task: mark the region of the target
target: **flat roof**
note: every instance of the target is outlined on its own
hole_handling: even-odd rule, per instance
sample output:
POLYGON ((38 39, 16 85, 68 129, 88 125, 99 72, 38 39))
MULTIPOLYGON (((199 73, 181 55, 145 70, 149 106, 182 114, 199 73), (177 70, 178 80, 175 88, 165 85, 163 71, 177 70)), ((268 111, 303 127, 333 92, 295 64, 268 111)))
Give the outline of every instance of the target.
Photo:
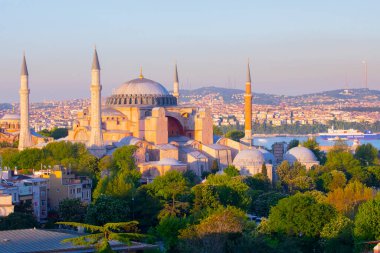
MULTIPOLYGON (((0 253, 8 253, 12 252, 25 253, 60 252, 74 252, 78 253, 91 252, 95 252, 94 247, 74 246, 70 243, 61 243, 62 240, 83 235, 84 234, 79 234, 74 231, 64 230, 53 230, 31 229, 22 229, 16 230, 0 231, 0 253)), ((148 244, 133 242, 131 246, 114 241, 110 243, 113 250, 142 250, 156 248, 157 246, 148 244)))

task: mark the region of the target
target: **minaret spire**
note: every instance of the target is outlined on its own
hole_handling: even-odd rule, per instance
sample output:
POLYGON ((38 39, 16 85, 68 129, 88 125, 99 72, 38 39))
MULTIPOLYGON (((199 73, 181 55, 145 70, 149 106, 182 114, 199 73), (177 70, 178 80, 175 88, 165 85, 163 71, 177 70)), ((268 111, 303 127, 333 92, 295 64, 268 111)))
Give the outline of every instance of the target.
POLYGON ((97 49, 96 51, 96 47, 95 45, 94 52, 92 66, 92 70, 100 70, 100 66, 98 58, 97 49))
POLYGON ((250 64, 248 60, 247 69, 247 80, 245 86, 245 92, 244 96, 245 106, 245 136, 243 140, 245 142, 251 146, 252 144, 252 98, 251 83, 250 64))
POLYGON ((180 97, 179 90, 179 80, 178 75, 177 64, 175 64, 174 78, 173 89, 173 96, 176 97, 177 101, 177 105, 179 101, 179 95, 180 97))
POLYGON ((23 55, 23 60, 21 70, 21 76, 28 76, 28 71, 26 61, 25 52, 23 55))
POLYGON ((20 128, 19 143, 18 150, 24 150, 24 149, 32 146, 32 139, 30 131, 29 118, 29 95, 30 93, 28 79, 28 73, 25 54, 24 52, 23 60, 21 68, 20 83, 20 88, 19 92, 20 96, 20 128))
POLYGON ((103 155, 105 151, 104 149, 103 136, 101 124, 101 94, 102 86, 100 82, 100 66, 97 51, 95 47, 94 52, 92 65, 91 76, 91 85, 90 89, 91 93, 91 126, 90 139, 88 145, 90 150, 95 155, 99 157, 103 155))

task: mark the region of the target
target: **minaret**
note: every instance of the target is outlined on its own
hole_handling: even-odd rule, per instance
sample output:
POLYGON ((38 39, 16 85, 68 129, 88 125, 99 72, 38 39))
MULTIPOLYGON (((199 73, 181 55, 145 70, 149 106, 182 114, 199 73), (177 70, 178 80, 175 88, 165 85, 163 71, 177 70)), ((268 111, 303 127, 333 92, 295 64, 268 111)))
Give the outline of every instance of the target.
POLYGON ((26 62, 25 55, 24 53, 23 60, 23 61, 21 69, 21 83, 19 92, 20 96, 20 127, 19 144, 18 149, 20 150, 24 150, 24 149, 32 146, 32 141, 29 122, 29 96, 30 92, 28 84, 28 73, 27 66, 26 62))
POLYGON ((179 90, 179 81, 178 77, 177 64, 175 64, 174 82, 173 87, 173 96, 176 97, 177 100, 177 104, 179 104, 179 95, 180 97, 179 90))
POLYGON ((91 89, 90 87, 91 93, 91 128, 90 139, 88 144, 90 148, 95 149, 103 149, 103 138, 101 126, 101 93, 102 87, 100 83, 100 67, 97 52, 95 47, 92 66, 91 77, 91 89))
POLYGON ((247 72, 247 80, 245 86, 245 92, 244 96, 245 106, 245 134, 244 141, 248 143, 251 147, 252 143, 252 100, 251 83, 250 66, 248 61, 247 72))

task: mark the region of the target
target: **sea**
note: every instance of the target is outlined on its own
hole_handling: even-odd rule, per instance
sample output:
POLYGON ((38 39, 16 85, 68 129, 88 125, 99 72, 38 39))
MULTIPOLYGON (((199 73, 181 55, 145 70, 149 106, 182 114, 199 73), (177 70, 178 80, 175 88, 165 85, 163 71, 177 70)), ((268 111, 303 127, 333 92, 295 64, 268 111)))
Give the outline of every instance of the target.
MULTIPOLYGON (((289 143, 291 140, 296 139, 302 142, 306 141, 309 137, 310 136, 277 136, 263 137, 259 136, 261 137, 253 137, 253 142, 255 146, 261 146, 266 148, 271 149, 273 144, 277 142, 284 142, 289 143)), ((371 144, 378 149, 380 149, 380 139, 360 139, 360 144, 372 143, 371 144)), ((320 146, 333 146, 335 143, 335 141, 331 141, 324 139, 320 137, 316 137, 316 141, 318 142, 320 146)), ((353 140, 346 140, 346 143, 350 146, 352 146, 353 142, 353 140)))

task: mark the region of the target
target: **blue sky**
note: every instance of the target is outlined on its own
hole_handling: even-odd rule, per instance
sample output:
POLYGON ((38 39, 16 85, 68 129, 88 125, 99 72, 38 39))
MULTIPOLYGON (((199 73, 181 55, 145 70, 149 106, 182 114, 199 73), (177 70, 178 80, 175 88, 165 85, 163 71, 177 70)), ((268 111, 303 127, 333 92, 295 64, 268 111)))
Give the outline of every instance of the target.
POLYGON ((0 102, 17 100, 22 52, 26 51, 30 77, 31 99, 37 101, 48 99, 80 98, 89 96, 90 73, 91 61, 94 44, 97 46, 102 70, 103 95, 107 95, 123 82, 137 77, 141 65, 146 77, 158 81, 170 89, 172 85, 174 62, 178 63, 181 86, 186 89, 212 85, 224 87, 244 88, 247 57, 251 59, 253 70, 254 91, 290 95, 346 87, 346 78, 349 87, 362 87, 363 67, 362 60, 367 59, 369 88, 380 89, 380 1, 323 0, 315 1, 294 0, 240 1, 164 1, 146 1, 54 0, 0 0, 0 102))

